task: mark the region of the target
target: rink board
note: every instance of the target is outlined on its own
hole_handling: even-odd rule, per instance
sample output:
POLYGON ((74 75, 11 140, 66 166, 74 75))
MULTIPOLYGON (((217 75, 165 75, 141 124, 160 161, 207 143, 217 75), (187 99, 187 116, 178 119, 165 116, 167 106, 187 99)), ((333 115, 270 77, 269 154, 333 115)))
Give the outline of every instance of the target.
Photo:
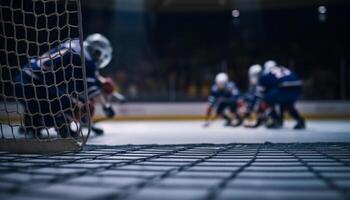
MULTIPOLYGON (((114 107, 118 115, 115 119, 120 120, 194 120, 203 119, 204 114, 207 106, 207 102, 179 103, 170 103, 132 103, 120 105, 116 104, 114 107)), ((302 101, 297 104, 297 107, 304 117, 311 119, 350 119, 350 101, 302 101)), ((95 111, 95 119, 103 119, 104 115, 101 106, 97 105, 95 111)))
MULTIPOLYGON (((176 103, 171 102, 167 103, 138 103, 114 104, 113 106, 117 114, 116 120, 196 120, 203 119, 207 104, 206 102, 194 102, 176 103)), ((311 119, 350 119, 350 101, 302 101, 297 104, 297 107, 304 117, 311 119)), ((7 115, 2 108, 0 112, 0 121, 6 124, 7 122, 18 123, 21 114, 21 110, 17 110, 16 104, 7 104, 7 109, 11 114, 7 115)), ((97 120, 104 120, 105 118, 101 105, 96 105, 94 119, 97 120)))

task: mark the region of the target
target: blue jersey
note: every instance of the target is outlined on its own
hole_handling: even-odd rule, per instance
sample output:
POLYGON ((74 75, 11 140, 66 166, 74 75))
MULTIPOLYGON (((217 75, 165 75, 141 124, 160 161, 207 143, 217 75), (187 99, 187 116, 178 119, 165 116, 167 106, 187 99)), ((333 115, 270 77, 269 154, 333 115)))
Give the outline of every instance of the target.
MULTIPOLYGON (((293 72, 285 67, 280 66, 282 67, 273 67, 270 71, 270 72, 263 74, 260 76, 258 84, 254 89, 255 94, 248 104, 248 111, 252 111, 261 99, 262 100, 272 102, 271 99, 271 95, 267 95, 271 93, 276 94, 277 95, 272 95, 274 99, 279 93, 275 91, 280 91, 280 89, 295 88, 300 88, 302 85, 302 80, 293 72)), ((286 95, 285 98, 288 98, 288 95, 286 95)))
POLYGON ((240 94, 239 90, 234 82, 228 82, 223 89, 220 89, 216 84, 212 86, 211 93, 211 94, 208 99, 208 102, 213 106, 221 102, 233 101, 237 101, 237 98, 238 100, 240 94))
POLYGON ((258 90, 258 86, 256 85, 251 85, 248 90, 245 94, 243 98, 247 105, 247 112, 251 112, 254 108, 256 101, 257 96, 255 96, 259 94, 258 90))
POLYGON ((250 102, 254 99, 257 92, 257 85, 250 85, 248 91, 244 94, 243 98, 245 102, 250 102))
POLYGON ((259 84, 258 87, 261 87, 258 90, 268 91, 272 89, 286 87, 298 87, 302 86, 302 82, 300 78, 295 73, 288 69, 284 67, 275 67, 270 70, 270 72, 262 75, 259 80, 259 84))
MULTIPOLYGON (((45 86, 47 89, 49 94, 53 94, 61 96, 67 94, 76 96, 78 99, 82 100, 83 98, 77 94, 84 91, 83 70, 81 66, 82 62, 80 54, 81 49, 79 39, 74 39, 61 44, 55 48, 37 58, 31 59, 29 63, 22 67, 22 73, 16 79, 23 84, 32 84, 36 86, 45 86)), ((99 95, 100 91, 99 89, 100 83, 97 78, 97 67, 88 52, 84 52, 85 56, 85 68, 87 84, 87 89, 89 97, 90 98, 94 96, 99 95)))

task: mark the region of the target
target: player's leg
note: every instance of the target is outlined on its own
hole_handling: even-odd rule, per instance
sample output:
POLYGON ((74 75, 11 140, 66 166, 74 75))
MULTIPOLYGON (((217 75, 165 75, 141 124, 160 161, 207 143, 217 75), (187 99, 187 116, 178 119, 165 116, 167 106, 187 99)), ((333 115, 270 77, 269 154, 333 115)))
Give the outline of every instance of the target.
POLYGON ((23 119, 24 130, 25 134, 28 134, 33 136, 34 137, 38 138, 42 138, 41 131, 43 126, 42 121, 41 115, 40 113, 38 101, 34 100, 26 100, 24 104, 24 116, 23 114, 24 121, 23 119))
MULTIPOLYGON (((53 119, 54 124, 55 128, 59 135, 63 138, 71 137, 76 138, 79 136, 77 132, 71 129, 70 125, 74 120, 75 114, 73 110, 76 106, 73 103, 67 96, 63 96, 63 97, 53 100, 50 105, 51 109, 52 110, 54 114, 52 119, 53 119)), ((79 113, 79 117, 81 116, 79 113)), ((76 112, 80 112, 80 109, 79 111, 76 112)))
MULTIPOLYGON (((272 102, 269 107, 268 107, 266 112, 267 112, 266 116, 267 126, 269 128, 278 128, 283 127, 283 121, 284 115, 282 111, 281 107, 279 103, 279 100, 275 100, 275 101, 272 105, 272 102)), ((278 98, 277 96, 276 98, 278 98)))
MULTIPOLYGON (((97 135, 102 135, 104 134, 104 130, 101 128, 97 127, 95 123, 92 120, 91 125, 91 130, 97 135)), ((89 102, 90 116, 92 119, 93 117, 95 112, 94 111, 94 103, 95 102, 91 101, 89 102)))
POLYGON ((285 109, 283 104, 280 104, 278 107, 278 120, 279 120, 278 122, 282 128, 283 124, 284 126, 284 120, 286 109, 285 109))
POLYGON ((43 125, 42 121, 42 117, 40 107, 40 103, 37 98, 36 93, 36 89, 34 84, 27 84, 32 82, 24 81, 23 84, 19 85, 16 89, 18 89, 16 96, 20 97, 20 101, 24 108, 23 121, 24 128, 24 132, 33 136, 33 137, 40 138, 42 137, 41 132, 43 125))
MULTIPOLYGON (((78 133, 70 128, 70 123, 73 121, 64 116, 65 114, 60 113, 55 116, 54 119, 56 125, 55 129, 59 135, 63 138, 71 137, 76 138, 78 138, 78 133)), ((66 116, 68 116, 67 114, 66 116)))
POLYGON ((268 104, 264 101, 260 101, 259 99, 252 109, 246 110, 249 112, 245 112, 244 117, 244 121, 243 123, 245 128, 257 128, 264 123, 265 123, 266 119, 266 109, 268 108, 268 104), (252 116, 253 115, 255 116, 252 116))
POLYGON ((31 120, 30 115, 29 115, 27 110, 25 106, 24 107, 24 103, 21 102, 21 104, 22 104, 24 108, 23 119, 22 123, 18 130, 19 134, 26 134, 27 132, 26 127, 32 126, 30 125, 31 120))
POLYGON ((277 113, 275 108, 276 104, 278 104, 280 100, 280 91, 277 87, 276 89, 273 89, 268 92, 265 97, 265 101, 268 105, 266 111, 266 116, 267 118, 266 123, 266 127, 269 128, 274 129, 279 128, 281 127, 279 121, 279 116, 277 113))
MULTIPOLYGON (((24 110, 24 113, 23 113, 21 126, 19 127, 18 132, 21 134, 26 134, 25 124, 28 119, 28 114, 27 107, 25 104, 23 89, 22 80, 20 74, 17 74, 14 80, 15 93, 14 94, 17 99, 18 99, 19 103, 23 106, 24 110)), ((7 88, 7 82, 4 83, 4 88, 7 88)))
POLYGON ((294 87, 292 88, 288 88, 284 89, 283 94, 281 95, 283 98, 281 103, 283 106, 283 110, 288 112, 293 119, 297 122, 295 126, 294 125, 294 129, 305 129, 305 121, 296 108, 295 104, 301 94, 301 87, 294 87))
POLYGON ((103 135, 104 134, 104 130, 101 128, 96 127, 96 125, 95 124, 91 124, 91 130, 97 135, 103 135))
POLYGON ((306 128, 305 121, 296 108, 294 103, 290 103, 292 104, 285 105, 286 109, 290 115, 291 115, 293 119, 295 119, 297 123, 296 124, 294 127, 294 129, 304 129, 306 128))
MULTIPOLYGON (((97 135, 102 135, 104 134, 104 130, 102 128, 98 128, 94 122, 92 122, 91 125, 91 130, 97 135)), ((95 113, 94 110, 95 112, 95 107, 94 103, 95 104, 93 100, 90 100, 89 102, 89 106, 90 116, 92 119, 95 113)))
POLYGON ((31 135, 34 137, 40 138, 41 136, 42 122, 41 124, 40 114, 39 103, 36 95, 35 86, 30 77, 23 73, 15 75, 17 76, 14 79, 15 95, 19 102, 23 107, 22 125, 19 129, 19 133, 31 135))
POLYGON ((279 115, 277 113, 274 105, 272 105, 269 109, 267 113, 267 118, 266 127, 269 128, 274 129, 281 128, 281 124, 280 122, 279 115))
POLYGON ((218 116, 224 119, 225 121, 225 126, 227 126, 231 125, 231 118, 225 113, 225 109, 226 109, 228 105, 224 102, 220 102, 217 107, 216 112, 217 116, 218 116))
POLYGON ((255 126, 258 127, 263 124, 267 122, 267 119, 270 117, 266 114, 268 109, 269 109, 269 105, 264 101, 263 101, 259 103, 256 115, 256 122, 255 126))
POLYGON ((238 112, 237 101, 230 101, 229 104, 229 108, 231 115, 233 115, 235 119, 236 120, 234 124, 231 125, 233 126, 240 126, 242 124, 242 120, 241 117, 238 112))

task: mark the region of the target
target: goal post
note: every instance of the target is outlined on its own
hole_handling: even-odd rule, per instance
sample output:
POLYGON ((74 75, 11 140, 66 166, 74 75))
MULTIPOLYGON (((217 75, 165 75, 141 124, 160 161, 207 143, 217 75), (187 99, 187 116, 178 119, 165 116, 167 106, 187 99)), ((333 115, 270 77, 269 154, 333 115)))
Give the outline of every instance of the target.
POLYGON ((77 151, 86 143, 90 133, 90 114, 88 102, 84 52, 83 43, 82 18, 80 0, 0 0, 0 138, 0 151, 7 151, 19 153, 51 153, 65 151, 77 151))

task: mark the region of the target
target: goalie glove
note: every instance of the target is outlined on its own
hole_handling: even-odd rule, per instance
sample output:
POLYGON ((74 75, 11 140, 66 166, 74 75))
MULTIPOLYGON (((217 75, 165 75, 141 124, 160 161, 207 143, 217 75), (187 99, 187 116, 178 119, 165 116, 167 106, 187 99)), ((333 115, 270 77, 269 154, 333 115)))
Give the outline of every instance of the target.
POLYGON ((113 106, 108 105, 104 105, 103 108, 103 110, 105 114, 108 118, 111 118, 115 116, 115 112, 112 107, 113 106))

